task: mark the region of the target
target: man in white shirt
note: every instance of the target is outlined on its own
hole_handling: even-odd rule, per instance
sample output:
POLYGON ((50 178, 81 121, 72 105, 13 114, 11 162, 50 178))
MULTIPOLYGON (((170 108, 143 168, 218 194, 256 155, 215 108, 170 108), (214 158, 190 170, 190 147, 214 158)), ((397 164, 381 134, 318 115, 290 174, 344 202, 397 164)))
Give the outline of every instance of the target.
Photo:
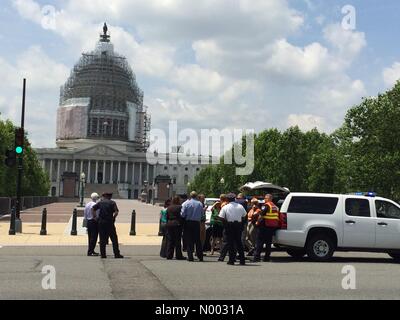
MULTIPOLYGON (((84 211, 84 217, 87 221, 88 239, 88 251, 87 255, 90 256, 99 256, 99 254, 94 251, 96 246, 97 241, 99 232, 98 229, 98 222, 92 214, 92 207, 97 203, 99 199, 99 195, 97 193, 93 193, 91 196, 91 201, 86 204, 84 211)), ((96 215, 97 218, 99 213, 99 212, 97 210, 96 215)))
POLYGON ((229 258, 228 265, 234 265, 236 254, 236 248, 238 250, 241 265, 245 265, 245 259, 243 245, 241 239, 242 234, 243 230, 243 221, 246 217, 247 213, 241 204, 235 203, 236 195, 232 193, 227 195, 229 203, 222 208, 220 212, 219 217, 226 222, 225 224, 225 228, 227 236, 229 251, 229 258))

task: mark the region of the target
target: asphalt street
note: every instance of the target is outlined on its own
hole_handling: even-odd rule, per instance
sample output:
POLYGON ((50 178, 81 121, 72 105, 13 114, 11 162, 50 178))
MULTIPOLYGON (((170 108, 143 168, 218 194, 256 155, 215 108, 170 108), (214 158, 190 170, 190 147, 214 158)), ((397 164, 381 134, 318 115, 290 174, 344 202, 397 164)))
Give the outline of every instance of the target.
POLYGON ((272 262, 251 264, 244 266, 231 266, 216 261, 216 257, 206 257, 205 262, 167 261, 158 257, 159 248, 152 246, 122 246, 122 252, 127 258, 123 260, 116 260, 111 256, 106 260, 84 256, 86 247, 0 247, 0 299, 164 299, 222 299, 226 300, 249 299, 400 299, 400 267, 384 254, 346 253, 337 253, 331 263, 314 263, 307 260, 294 261, 284 253, 274 251, 272 262), (345 265, 355 266, 356 274, 356 290, 346 290, 342 289, 342 280, 346 275, 341 273, 345 265), (53 266, 56 271, 56 290, 46 290, 42 289, 42 280, 45 276, 42 272, 43 266, 53 266))

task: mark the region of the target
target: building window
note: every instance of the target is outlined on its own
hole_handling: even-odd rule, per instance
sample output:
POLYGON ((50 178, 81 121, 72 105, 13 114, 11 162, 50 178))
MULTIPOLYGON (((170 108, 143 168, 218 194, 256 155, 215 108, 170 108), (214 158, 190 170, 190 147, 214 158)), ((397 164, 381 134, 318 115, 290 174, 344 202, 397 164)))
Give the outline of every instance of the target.
POLYGON ((166 167, 165 165, 164 170, 167 171, 168 169, 167 165, 166 167))
POLYGON ((190 169, 186 168, 185 167, 185 171, 188 171, 190 169))
POLYGON ((190 176, 186 175, 184 177, 184 183, 186 186, 189 182, 189 177, 190 176))

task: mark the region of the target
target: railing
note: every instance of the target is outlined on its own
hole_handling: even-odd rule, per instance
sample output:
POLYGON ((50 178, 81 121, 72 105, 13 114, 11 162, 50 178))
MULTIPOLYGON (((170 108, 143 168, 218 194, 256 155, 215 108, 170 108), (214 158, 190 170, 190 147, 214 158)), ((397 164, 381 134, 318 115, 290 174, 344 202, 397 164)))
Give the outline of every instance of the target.
MULTIPOLYGON (((33 197, 22 197, 21 200, 21 206, 22 210, 38 207, 49 204, 53 203, 58 202, 59 197, 45 197, 35 196, 33 197)), ((11 213, 12 208, 16 205, 16 198, 0 198, 0 216, 8 214, 12 214, 11 213)))

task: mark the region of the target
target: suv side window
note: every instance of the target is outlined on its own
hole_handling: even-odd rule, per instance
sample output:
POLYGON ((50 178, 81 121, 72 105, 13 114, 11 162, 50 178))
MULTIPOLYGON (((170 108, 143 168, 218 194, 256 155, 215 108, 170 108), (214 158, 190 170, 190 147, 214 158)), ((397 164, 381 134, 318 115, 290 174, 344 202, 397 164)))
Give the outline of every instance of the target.
POLYGON ((320 214, 331 215, 335 212, 339 199, 335 197, 315 197, 309 196, 311 197, 294 196, 291 200, 289 206, 288 213, 292 213, 315 214, 320 214))
POLYGON ((400 209, 396 206, 389 202, 380 200, 376 200, 375 202, 377 217, 379 218, 396 219, 400 219, 400 209))
POLYGON ((348 216, 367 217, 371 217, 369 200, 365 199, 361 199, 349 198, 350 199, 346 199, 345 205, 345 209, 346 213, 348 216))

